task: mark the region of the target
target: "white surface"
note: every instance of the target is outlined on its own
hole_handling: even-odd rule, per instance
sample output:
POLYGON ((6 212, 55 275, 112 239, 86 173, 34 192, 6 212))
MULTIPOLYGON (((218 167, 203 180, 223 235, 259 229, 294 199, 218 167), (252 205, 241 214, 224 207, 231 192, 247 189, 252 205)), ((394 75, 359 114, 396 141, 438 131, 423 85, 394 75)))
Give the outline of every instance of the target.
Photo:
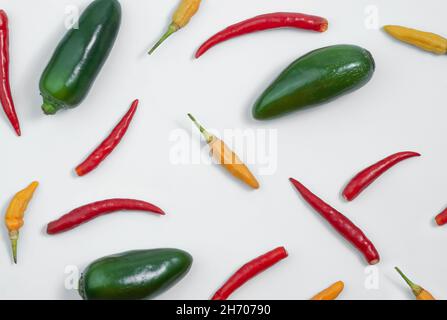
MULTIPOLYGON (((81 270, 90 262, 105 255, 140 248, 176 247, 189 251, 195 259, 191 272, 174 288, 159 297, 163 299, 206 299, 243 263, 277 246, 285 245, 291 256, 235 293, 233 299, 306 299, 339 279, 347 283, 342 299, 409 299, 412 295, 392 268, 397 264, 412 278, 440 298, 447 297, 445 275, 447 230, 434 227, 433 218, 447 203, 447 154, 445 144, 447 110, 445 104, 447 58, 434 56, 394 41, 381 31, 367 29, 365 25, 367 5, 376 5, 379 11, 379 25, 400 24, 440 33, 445 32, 444 17, 447 5, 444 1, 360 0, 246 0, 204 1, 200 11, 187 28, 173 36, 151 58, 145 54, 167 25, 178 0, 123 1, 123 22, 116 45, 87 100, 79 108, 48 117, 41 113, 37 80, 56 45, 64 33, 65 8, 69 5, 79 5, 82 10, 90 0, 0 0, 0 6, 9 13, 11 34, 11 77, 13 92, 23 130, 23 138, 17 138, 2 114, 0 125, 0 191, 2 213, 15 192, 36 178, 41 184, 28 210, 19 245, 19 266, 11 265, 9 242, 2 222, 0 248, 0 299, 78 299, 77 291, 64 289, 65 267, 75 265, 81 270), (369 49, 375 57, 377 68, 374 78, 365 88, 328 105, 270 122, 257 122, 250 117, 251 106, 256 98, 282 69, 295 59, 313 49, 339 43, 357 44, 369 49), (260 177, 261 189, 253 192, 232 179, 219 166, 170 164, 169 155, 173 143, 169 139, 173 130, 184 129, 197 140, 186 115, 190 111, 204 124, 221 132, 225 129, 278 129, 278 168, 274 175, 260 177), (334 232, 304 203, 287 181, 294 176, 362 227, 381 253, 379 290, 365 290, 365 263, 362 257, 334 232), (258 14, 275 11, 296 11, 325 16, 330 20, 330 30, 324 34, 287 30, 268 31, 240 38, 214 48, 196 62, 191 57, 202 41, 227 25, 258 14), (160 218, 142 213, 118 213, 92 222, 68 233, 53 237, 44 234, 45 223, 86 202, 117 196, 147 199, 164 208, 169 215, 160 218), (128 134, 111 157, 96 171, 84 178, 75 178, 73 169, 111 129, 137 96, 142 102, 128 134), (342 187, 357 171, 389 154, 408 149, 421 152, 423 157, 405 162, 386 174, 353 203, 344 203, 339 195, 342 187)), ((260 168, 251 164, 254 173, 260 168)))

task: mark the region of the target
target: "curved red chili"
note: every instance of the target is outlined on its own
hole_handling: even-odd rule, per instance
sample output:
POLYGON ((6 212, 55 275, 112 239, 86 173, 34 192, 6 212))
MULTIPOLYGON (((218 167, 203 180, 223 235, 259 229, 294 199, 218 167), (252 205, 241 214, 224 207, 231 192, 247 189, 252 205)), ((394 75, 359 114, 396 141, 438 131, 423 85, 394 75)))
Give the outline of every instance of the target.
POLYGON ((290 178, 290 180, 295 187, 306 201, 308 203, 339 232, 342 236, 352 244, 364 255, 369 264, 373 265, 378 263, 380 261, 380 257, 376 249, 372 243, 360 229, 344 215, 333 208, 315 195, 297 180, 290 178))
POLYGON ((214 35, 203 44, 198 50, 195 57, 198 58, 211 48, 216 45, 227 40, 243 35, 255 32, 269 29, 289 27, 323 32, 327 30, 328 26, 328 22, 325 18, 299 13, 279 12, 277 13, 263 14, 238 23, 230 26, 214 35))
POLYGON ((113 151, 120 142, 126 133, 136 111, 139 101, 140 100, 135 100, 132 104, 129 110, 105 140, 87 157, 87 159, 76 168, 76 172, 79 176, 83 176, 87 174, 97 168, 102 161, 113 151))
POLYGON ((16 113, 14 104, 11 93, 9 75, 9 41, 8 18, 6 12, 0 9, 0 102, 6 115, 18 136, 21 136, 21 131, 19 121, 16 113))
POLYGON ((367 168, 356 175, 348 184, 345 188, 343 192, 343 196, 346 200, 351 201, 355 199, 358 195, 372 183, 384 173, 392 167, 400 162, 409 158, 422 156, 418 153, 412 152, 401 152, 392 155, 386 158, 367 168))
POLYGON ((287 250, 283 247, 279 247, 249 262, 236 271, 214 295, 211 300, 226 300, 231 294, 245 283, 260 273, 264 271, 288 256, 287 250))
POLYGON ((446 224, 447 224, 447 209, 446 209, 438 215, 436 217, 436 219, 435 219, 438 226, 442 226, 446 224))
POLYGON ((109 199, 88 204, 73 210, 59 218, 59 219, 49 223, 47 227, 47 233, 52 235, 53 234, 61 233, 72 229, 78 226, 102 215, 108 214, 113 212, 126 210, 151 212, 157 214, 164 215, 163 210, 152 204, 144 201, 131 199, 109 199))

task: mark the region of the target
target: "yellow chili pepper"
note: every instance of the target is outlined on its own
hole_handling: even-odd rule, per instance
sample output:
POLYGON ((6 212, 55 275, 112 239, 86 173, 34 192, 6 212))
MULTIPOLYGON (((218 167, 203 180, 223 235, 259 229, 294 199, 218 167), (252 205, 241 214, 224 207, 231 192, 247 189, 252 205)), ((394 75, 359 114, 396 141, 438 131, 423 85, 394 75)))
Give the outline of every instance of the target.
POLYGON ((32 182, 28 187, 23 190, 18 192, 13 198, 10 203, 5 216, 5 222, 7 229, 8 229, 12 247, 12 251, 14 263, 17 263, 17 243, 19 235, 19 230, 24 224, 24 215, 28 205, 35 191, 38 186, 38 182, 32 182))
POLYGON ((322 291, 313 297, 311 300, 335 300, 340 294, 343 290, 344 288, 344 284, 342 281, 338 281, 326 289, 322 291))
POLYGON ((413 45, 427 51, 437 54, 442 55, 447 53, 447 39, 439 35, 433 33, 425 32, 400 26, 389 25, 384 27, 384 30, 389 34, 395 38, 406 43, 413 45))
POLYGON ((401 270, 397 267, 395 267, 396 270, 402 277, 412 290, 414 295, 416 296, 417 300, 436 300, 431 294, 420 286, 415 284, 406 277, 401 270))
POLYGON ((179 6, 172 17, 172 21, 164 35, 160 39, 148 53, 151 54, 169 37, 174 33, 188 24, 191 19, 197 12, 201 4, 201 0, 182 0, 179 6))
POLYGON ((203 135, 205 139, 211 150, 211 154, 216 161, 229 171, 232 175, 245 183, 254 189, 259 189, 259 184, 257 180, 247 167, 239 158, 235 153, 228 148, 224 142, 208 132, 206 129, 201 126, 191 114, 188 114, 189 117, 199 129, 203 135))

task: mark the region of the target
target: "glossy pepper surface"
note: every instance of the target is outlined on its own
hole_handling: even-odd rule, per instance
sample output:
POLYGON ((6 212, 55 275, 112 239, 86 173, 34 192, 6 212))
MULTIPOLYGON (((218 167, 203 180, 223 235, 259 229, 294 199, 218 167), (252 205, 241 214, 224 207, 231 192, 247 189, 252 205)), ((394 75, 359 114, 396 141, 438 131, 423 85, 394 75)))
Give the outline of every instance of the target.
POLYGON ((252 111, 254 119, 267 120, 288 114, 288 113, 329 102, 343 95, 362 87, 372 78, 375 68, 374 59, 368 50, 352 45, 336 45, 315 50, 296 60, 281 73, 256 101, 252 111))
POLYGON ((443 55, 447 53, 447 39, 439 35, 432 33, 409 28, 401 26, 392 25, 388 25, 383 28, 388 34, 397 39, 408 44, 415 46, 423 50, 431 52, 439 55, 443 55))
POLYGON ((119 211, 141 211, 150 212, 162 215, 165 214, 163 210, 148 202, 134 199, 108 199, 88 204, 75 209, 64 215, 58 219, 49 223, 47 227, 47 234, 56 234, 70 230, 77 227, 82 224, 94 219, 100 216, 119 211))
POLYGON ((118 33, 121 21, 121 6, 117 0, 94 0, 85 10, 79 19, 78 28, 73 28, 69 30, 56 49, 40 80, 40 90, 43 100, 42 108, 45 114, 54 114, 61 109, 77 107, 87 95, 106 60, 113 46, 118 33))
POLYGON ((152 298, 168 289, 174 285, 184 277, 190 269, 193 260, 190 254, 184 251, 176 249, 153 249, 151 250, 145 250, 131 251, 98 259, 92 263, 86 268, 79 281, 79 292, 82 298, 86 300, 128 300, 145 299, 152 298))
POLYGON ((19 121, 16 112, 11 92, 9 74, 9 58, 9 26, 8 17, 5 11, 0 10, 0 102, 7 117, 14 129, 17 135, 21 137, 21 131, 19 121))
POLYGON ((344 215, 318 197, 297 180, 290 178, 290 180, 294 186, 306 202, 326 220, 330 223, 333 228, 348 241, 362 253, 368 263, 372 265, 379 263, 380 257, 374 245, 363 232, 363 231, 344 215))
POLYGON ((328 27, 328 21, 324 18, 316 16, 292 12, 277 12, 257 16, 232 25, 217 33, 206 41, 197 51, 195 57, 198 58, 214 46, 220 43, 239 36, 259 31, 278 28, 285 28, 285 27, 311 30, 319 32, 325 32, 328 27))
POLYGON ((419 153, 407 151, 405 152, 400 152, 389 156, 363 170, 354 177, 347 185, 343 191, 342 195, 346 200, 351 201, 355 199, 360 193, 370 185, 383 174, 392 167, 405 160, 413 157, 417 157, 421 156, 419 153))
POLYGON ((230 295, 248 281, 269 268, 276 264, 280 261, 288 257, 288 253, 284 247, 279 247, 252 260, 244 265, 233 274, 213 296, 210 300, 227 300, 230 295))
POLYGON ((19 236, 19 232, 20 228, 24 225, 24 215, 29 203, 31 200, 39 184, 38 182, 32 182, 29 186, 22 190, 17 193, 13 198, 10 203, 5 216, 5 223, 8 230, 9 235, 11 243, 14 263, 17 263, 17 244, 19 236))
POLYGON ((84 160, 81 164, 77 166, 75 170, 78 176, 83 176, 89 173, 97 168, 113 151, 119 144, 126 133, 138 107, 139 101, 135 100, 132 104, 130 108, 120 121, 105 140, 84 160))

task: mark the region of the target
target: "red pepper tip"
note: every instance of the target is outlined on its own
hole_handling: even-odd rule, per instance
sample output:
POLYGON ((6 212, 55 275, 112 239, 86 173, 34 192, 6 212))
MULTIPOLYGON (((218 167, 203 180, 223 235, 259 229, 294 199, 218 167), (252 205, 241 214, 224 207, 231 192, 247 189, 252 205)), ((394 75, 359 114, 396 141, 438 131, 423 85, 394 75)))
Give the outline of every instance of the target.
POLYGON ((200 49, 196 52, 195 57, 196 59, 200 58, 203 53, 200 51, 200 49))
POLYGON ((276 249, 277 250, 280 252, 281 252, 282 256, 285 258, 289 256, 289 254, 285 247, 283 246, 276 249))
POLYGON ((220 294, 217 293, 210 299, 216 301, 220 301, 227 300, 223 298, 220 294))
POLYGON ((370 261, 369 262, 370 265, 375 265, 379 263, 380 261, 380 259, 378 258, 376 259, 374 259, 370 261))
POLYGON ((438 226, 442 226, 446 224, 447 222, 447 221, 443 221, 446 220, 442 218, 444 217, 440 216, 443 214, 438 215, 435 219, 435 220, 438 226))
POLYGON ((404 152, 406 153, 410 156, 414 157, 418 157, 423 156, 419 153, 417 152, 407 151, 409 152, 404 152))
POLYGON ((346 190, 342 193, 343 198, 347 201, 349 201, 349 202, 353 200, 355 198, 352 195, 347 193, 346 190))
POLYGON ((293 178, 289 178, 289 180, 296 188, 300 189, 302 189, 300 188, 304 186, 297 180, 293 178))
POLYGON ((320 28, 320 32, 324 32, 328 30, 329 24, 329 23, 326 19, 324 23, 323 22, 320 28))
POLYGON ((78 176, 81 177, 85 175, 85 172, 83 172, 80 166, 76 168, 75 171, 78 176))
POLYGON ((49 235, 54 235, 55 233, 52 229, 51 224, 50 222, 47 226, 46 233, 49 235))

